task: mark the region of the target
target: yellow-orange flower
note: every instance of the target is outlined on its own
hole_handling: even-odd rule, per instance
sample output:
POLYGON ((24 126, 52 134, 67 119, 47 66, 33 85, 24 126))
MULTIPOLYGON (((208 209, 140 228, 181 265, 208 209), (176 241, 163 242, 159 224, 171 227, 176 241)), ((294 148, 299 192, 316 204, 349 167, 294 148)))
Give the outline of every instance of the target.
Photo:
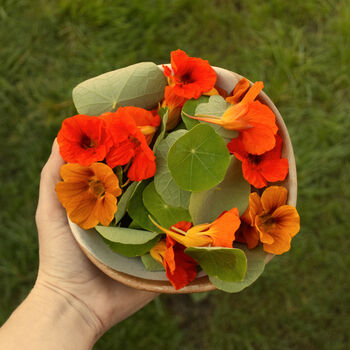
POLYGON ((202 247, 206 246, 223 247, 227 247, 231 248, 232 244, 235 239, 235 233, 240 225, 240 221, 237 207, 232 209, 224 213, 211 223, 197 225, 190 228, 185 232, 175 227, 171 227, 172 230, 165 229, 158 224, 150 217, 151 221, 160 229, 169 236, 179 243, 186 247, 202 247))
POLYGON ((271 186, 264 191, 261 197, 256 193, 251 193, 249 199, 249 204, 247 209, 241 218, 243 231, 243 237, 249 248, 253 248, 261 241, 266 252, 272 253, 278 255, 288 251, 290 248, 291 239, 300 231, 300 218, 296 208, 290 205, 286 205, 287 199, 287 189, 281 186, 271 186))
POLYGON ((117 176, 114 174, 112 169, 103 163, 94 163, 87 167, 76 164, 67 163, 61 167, 60 172, 63 181, 57 183, 55 189, 59 200, 66 210, 71 221, 77 224, 84 229, 89 229, 94 227, 99 223, 107 227, 112 220, 117 209, 117 197, 122 193, 117 176))

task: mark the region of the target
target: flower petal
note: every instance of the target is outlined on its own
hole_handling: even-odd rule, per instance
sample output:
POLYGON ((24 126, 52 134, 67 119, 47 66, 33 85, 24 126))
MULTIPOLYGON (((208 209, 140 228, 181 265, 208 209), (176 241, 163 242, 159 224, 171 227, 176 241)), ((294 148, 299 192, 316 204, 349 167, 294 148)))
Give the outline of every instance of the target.
POLYGON ((167 250, 166 241, 165 239, 161 239, 152 249, 151 247, 150 253, 153 258, 161 264, 163 264, 163 261, 166 250, 167 250))
POLYGON ((282 254, 290 250, 291 237, 286 235, 282 236, 278 236, 274 237, 274 239, 273 243, 269 244, 270 243, 264 243, 264 251, 270 253, 278 255, 282 254))
POLYGON ((107 154, 106 159, 106 163, 112 168, 113 168, 119 165, 124 165, 128 163, 134 156, 135 155, 135 151, 131 143, 131 142, 126 141, 126 142, 115 145, 117 146, 112 147, 109 153, 107 154))
POLYGON ((184 253, 185 247, 174 240, 170 237, 168 235, 166 241, 167 245, 167 249, 165 253, 163 263, 165 267, 166 271, 166 275, 169 280, 172 284, 176 290, 183 288, 196 278, 197 272, 197 263, 189 256, 184 253))
POLYGON ((238 208, 232 208, 219 217, 213 222, 208 230, 202 233, 209 235, 212 239, 212 246, 217 247, 227 247, 231 248, 232 244, 235 239, 235 233, 238 229, 241 222, 239 217, 238 208))
POLYGON ((263 89, 264 85, 262 81, 258 81, 253 84, 245 95, 242 100, 243 103, 246 103, 254 101, 261 91, 263 89))
POLYGON ((156 169, 155 158, 153 152, 149 149, 150 152, 141 152, 137 153, 128 172, 128 178, 132 181, 140 181, 154 176, 156 169))
POLYGON ((279 159, 281 158, 282 148, 283 141, 279 134, 276 134, 275 137, 275 145, 273 149, 261 155, 261 159, 264 160, 270 160, 279 159))
POLYGON ((267 182, 265 178, 262 174, 261 172, 260 165, 256 165, 248 160, 246 158, 242 163, 242 170, 243 176, 246 180, 248 182, 256 188, 262 188, 266 186, 267 186, 267 182))
POLYGON ((300 217, 295 207, 288 205, 283 205, 275 210, 270 217, 276 222, 276 232, 286 232, 293 237, 299 232, 300 228, 300 217))
POLYGON ((264 191, 261 197, 261 201, 263 209, 266 213, 272 213, 279 207, 286 204, 287 198, 287 189, 282 186, 270 186, 264 191))
POLYGON ((254 192, 250 194, 249 199, 248 209, 245 211, 249 213, 249 218, 247 221, 246 216, 245 216, 244 220, 250 224, 252 226, 254 226, 255 222, 255 218, 256 216, 261 214, 263 210, 260 197, 257 192, 254 192))
POLYGON ((260 173, 268 182, 272 182, 283 181, 286 177, 288 173, 289 169, 289 166, 288 161, 285 157, 281 159, 269 160, 265 160, 260 163, 260 173))
POLYGON ((240 102, 245 94, 248 90, 250 85, 249 80, 245 78, 242 78, 236 85, 232 93, 232 96, 227 97, 226 100, 228 103, 235 104, 240 102))
POLYGON ((238 138, 233 138, 227 145, 227 147, 230 153, 233 153, 235 157, 241 161, 242 161, 246 158, 248 158, 248 152, 247 152, 241 139, 241 137, 236 137, 238 138))

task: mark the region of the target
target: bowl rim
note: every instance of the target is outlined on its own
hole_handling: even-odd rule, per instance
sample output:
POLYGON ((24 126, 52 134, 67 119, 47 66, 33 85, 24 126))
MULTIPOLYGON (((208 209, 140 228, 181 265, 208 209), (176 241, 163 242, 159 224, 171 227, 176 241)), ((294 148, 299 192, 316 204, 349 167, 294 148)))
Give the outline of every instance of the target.
MULTIPOLYGON (((182 294, 211 291, 217 289, 210 281, 208 275, 204 276, 198 277, 186 286, 176 291, 169 281, 154 280, 133 276, 129 274, 118 271, 105 264, 88 251, 88 249, 80 243, 75 235, 74 224, 70 222, 73 234, 78 244, 86 256, 94 265, 111 278, 133 288, 148 291, 159 293, 174 294, 182 294)), ((282 156, 288 159, 289 165, 289 172, 286 179, 279 183, 288 189, 288 195, 287 204, 291 205, 295 207, 297 200, 297 173, 293 148, 286 125, 279 111, 272 101, 262 90, 258 96, 258 100, 268 106, 274 113, 276 117, 276 122, 278 126, 283 142, 282 156)), ((218 76, 216 85, 230 91, 231 92, 236 84, 243 76, 237 73, 221 67, 212 66, 218 76), (231 90, 227 89, 228 85, 232 85, 231 90)), ((266 264, 275 256, 269 253, 266 257, 266 264)), ((163 65, 158 65, 159 69, 163 70, 163 65)), ((171 64, 164 64, 168 66, 171 64)))

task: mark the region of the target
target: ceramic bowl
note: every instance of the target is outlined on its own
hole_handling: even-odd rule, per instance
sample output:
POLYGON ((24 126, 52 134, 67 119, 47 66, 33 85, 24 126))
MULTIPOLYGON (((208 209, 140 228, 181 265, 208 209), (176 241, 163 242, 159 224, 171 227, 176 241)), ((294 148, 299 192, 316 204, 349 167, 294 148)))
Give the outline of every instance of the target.
MULTIPOLYGON (((112 251, 97 232, 93 229, 85 231, 75 224, 70 222, 70 226, 74 236, 79 245, 88 258, 102 271, 113 279, 133 288, 161 293, 183 293, 204 292, 216 289, 210 282, 208 276, 202 271, 195 280, 185 287, 179 290, 175 290, 166 277, 164 271, 151 272, 146 270, 139 258, 128 258, 120 255, 112 251)), ((285 124, 281 115, 276 107, 265 93, 260 92, 258 99, 272 110, 276 116, 280 134, 283 140, 282 156, 288 159, 289 163, 289 174, 285 181, 279 183, 288 189, 288 204, 296 207, 297 193, 297 178, 294 154, 292 144, 285 124)), ((217 86, 231 92, 236 84, 243 77, 238 74, 222 68, 217 67, 213 67, 217 74, 217 86)), ((268 254, 266 260, 268 263, 274 255, 268 254)))

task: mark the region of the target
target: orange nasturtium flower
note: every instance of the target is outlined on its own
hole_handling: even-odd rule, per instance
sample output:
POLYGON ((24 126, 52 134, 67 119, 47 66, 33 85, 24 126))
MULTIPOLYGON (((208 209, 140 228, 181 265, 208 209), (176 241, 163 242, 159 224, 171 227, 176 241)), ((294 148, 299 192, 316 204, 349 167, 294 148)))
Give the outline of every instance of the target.
POLYGON ((84 166, 88 166, 94 162, 102 161, 113 145, 113 141, 109 133, 103 120, 95 116, 77 115, 72 117, 68 118, 63 121, 62 126, 57 136, 60 152, 62 157, 66 162, 73 163, 78 163, 84 166))
POLYGON ((182 108, 187 99, 181 96, 176 95, 174 92, 174 88, 170 86, 166 86, 165 88, 165 92, 164 99, 162 103, 162 107, 168 107, 168 117, 167 121, 166 130, 170 130, 176 127, 180 119, 181 113, 182 108))
POLYGON ((300 231, 300 218, 296 208, 290 205, 286 205, 287 199, 287 189, 281 186, 271 186, 264 191, 261 197, 256 193, 251 193, 249 199, 249 204, 247 209, 241 218, 242 222, 242 234, 244 241, 248 244, 248 248, 252 249, 261 241, 266 252, 279 255, 287 252, 290 248, 291 239, 300 231))
POLYGON ((249 80, 243 77, 236 85, 233 91, 232 92, 232 96, 228 96, 225 100, 231 104, 234 104, 239 103, 242 99, 243 97, 249 89, 250 85, 249 80))
POLYGON ((113 139, 114 144, 106 156, 106 162, 111 168, 128 164, 130 161, 131 165, 127 174, 128 178, 132 181, 140 181, 154 176, 156 168, 155 161, 155 157, 153 152, 148 145, 145 137, 137 126, 133 118, 130 117, 127 107, 123 108, 120 107, 115 113, 104 115, 103 118, 106 122, 113 139))
POLYGON ((217 77, 216 73, 209 63, 209 62, 200 58, 190 57, 183 51, 179 49, 171 52, 171 64, 172 70, 168 67, 163 65, 165 75, 168 79, 169 85, 173 88, 173 92, 177 95, 189 99, 196 99, 200 97, 202 93, 210 91, 214 87, 217 77))
POLYGON ((275 136, 276 140, 276 144, 273 149, 261 155, 252 155, 247 152, 241 139, 241 135, 237 138, 232 139, 227 146, 228 150, 238 159, 242 162, 242 170, 244 178, 252 185, 257 188, 266 187, 268 182, 275 182, 284 180, 288 173, 289 166, 287 158, 281 158, 282 143, 282 139, 277 133, 275 136))
POLYGON ((117 197, 122 194, 117 176, 114 174, 112 169, 103 163, 94 163, 87 167, 77 164, 69 163, 63 165, 60 170, 60 174, 63 180, 56 184, 55 190, 59 200, 66 210, 71 221, 77 224, 84 229, 89 229, 94 227, 99 223, 107 227, 113 219, 117 208, 117 197))
POLYGON ((240 102, 229 107, 220 118, 208 115, 190 116, 191 118, 219 125, 228 130, 235 130, 239 132, 241 136, 241 139, 248 153, 256 155, 262 154, 272 149, 275 145, 275 137, 274 137, 278 130, 276 123, 276 119, 274 114, 270 108, 255 99, 263 88, 263 82, 256 82, 246 93, 242 100, 240 102))
MULTIPOLYGON (((182 288, 194 280, 197 274, 197 264, 195 260, 186 254, 184 251, 186 247, 179 243, 169 236, 167 235, 166 239, 163 239, 157 243, 157 245, 150 250, 150 253, 153 258, 163 265, 166 271, 166 275, 176 290, 182 288)), ((186 231, 190 228, 192 224, 188 222, 183 221, 173 225, 178 229, 186 231)))
POLYGON ((186 247, 203 247, 208 246, 232 248, 232 244, 235 239, 235 233, 240 225, 239 213, 237 208, 233 208, 223 213, 213 222, 208 224, 200 224, 190 228, 186 231, 177 228, 171 227, 171 230, 166 229, 157 224, 151 217, 150 219, 156 226, 173 239, 186 247))

